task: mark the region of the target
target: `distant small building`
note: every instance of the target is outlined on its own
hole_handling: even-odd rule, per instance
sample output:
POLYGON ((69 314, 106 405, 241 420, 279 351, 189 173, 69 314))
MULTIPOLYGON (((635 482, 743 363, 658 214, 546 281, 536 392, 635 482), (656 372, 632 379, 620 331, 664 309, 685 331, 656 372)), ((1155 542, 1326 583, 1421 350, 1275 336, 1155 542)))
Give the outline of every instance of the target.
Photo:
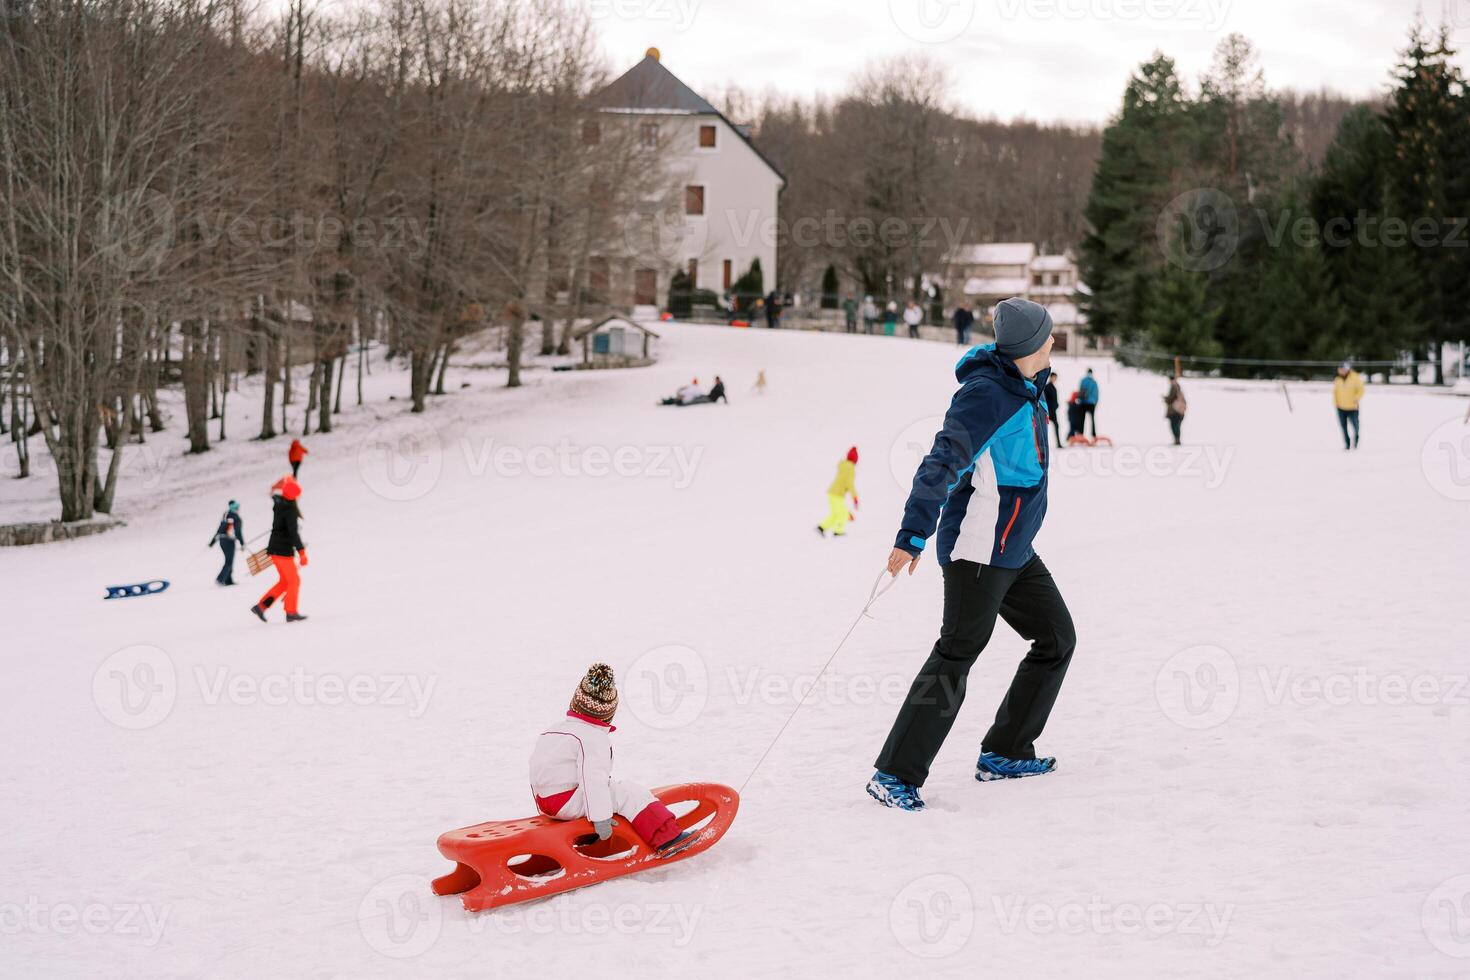
POLYGON ((1006 298, 1017 297, 1028 299, 1047 307, 1053 318, 1057 353, 1111 347, 1112 343, 1091 338, 1086 333, 1086 318, 1076 305, 1077 295, 1091 292, 1080 280, 1076 261, 1071 254, 1039 254, 1034 244, 1027 242, 981 243, 963 245, 951 256, 945 281, 959 285, 964 296, 974 305, 977 318, 989 328, 994 306, 1006 298))
POLYGON ((573 332, 573 338, 582 344, 582 368, 606 368, 646 366, 653 363, 656 357, 656 343, 660 335, 642 324, 621 316, 613 315, 587 325, 573 332))

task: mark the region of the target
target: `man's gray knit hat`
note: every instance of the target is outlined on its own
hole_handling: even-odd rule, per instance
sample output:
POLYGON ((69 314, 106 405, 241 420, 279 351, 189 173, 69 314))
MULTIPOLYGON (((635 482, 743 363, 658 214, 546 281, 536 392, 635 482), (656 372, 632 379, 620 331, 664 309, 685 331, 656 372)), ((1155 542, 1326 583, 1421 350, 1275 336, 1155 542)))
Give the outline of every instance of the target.
POLYGON ((1013 297, 997 304, 994 320, 997 351, 1013 359, 1027 356, 1039 350, 1053 331, 1053 322, 1049 313, 1043 306, 1028 300, 1013 297))

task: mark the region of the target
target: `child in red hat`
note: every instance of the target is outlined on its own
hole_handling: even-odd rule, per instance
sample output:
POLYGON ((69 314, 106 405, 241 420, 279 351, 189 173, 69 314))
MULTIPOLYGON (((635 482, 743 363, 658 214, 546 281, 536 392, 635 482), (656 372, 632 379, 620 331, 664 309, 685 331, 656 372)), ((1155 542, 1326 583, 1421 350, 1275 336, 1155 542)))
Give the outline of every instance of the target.
POLYGON ((297 502, 302 492, 301 485, 291 476, 284 476, 273 485, 273 523, 267 549, 278 574, 278 581, 250 611, 263 621, 267 621, 265 613, 278 598, 283 597, 287 623, 302 621, 308 618, 298 612, 300 579, 296 563, 296 553, 300 554, 300 567, 305 568, 309 562, 307 553, 299 533, 300 510, 297 502))
POLYGON ((850 448, 844 460, 839 462, 836 475, 828 489, 829 515, 817 527, 818 533, 824 536, 829 531, 835 536, 844 535, 847 523, 851 516, 847 504, 846 497, 850 494, 852 498, 852 509, 856 510, 859 506, 858 496, 855 489, 855 468, 858 461, 858 451, 855 446, 850 448))

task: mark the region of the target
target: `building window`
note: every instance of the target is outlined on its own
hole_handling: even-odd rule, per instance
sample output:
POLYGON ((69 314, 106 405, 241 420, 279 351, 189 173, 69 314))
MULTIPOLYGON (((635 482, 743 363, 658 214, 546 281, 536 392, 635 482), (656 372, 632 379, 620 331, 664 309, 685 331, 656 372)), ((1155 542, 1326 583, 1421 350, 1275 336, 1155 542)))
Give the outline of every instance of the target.
POLYGON ((643 123, 640 128, 640 137, 642 145, 647 148, 657 148, 659 140, 659 127, 657 123, 643 123))
POLYGON ((600 142, 600 125, 597 121, 591 120, 583 122, 582 133, 582 137, 584 145, 598 145, 600 142))
POLYGON ((698 144, 700 148, 716 148, 717 130, 715 125, 699 125, 699 142, 698 144))
POLYGON ((722 289, 729 290, 733 284, 733 261, 730 259, 724 259, 722 265, 722 289))
POLYGON ((687 185, 685 189, 686 193, 685 200, 685 210, 687 215, 703 215, 705 211, 705 189, 703 185, 687 185))
POLYGON ((690 288, 694 289, 698 287, 698 268, 699 266, 697 258, 692 258, 688 260, 688 267, 687 271, 690 288))
POLYGON ((1032 286, 1039 286, 1043 285, 1043 275, 1039 273, 1034 273, 1031 278, 1032 278, 1032 286))

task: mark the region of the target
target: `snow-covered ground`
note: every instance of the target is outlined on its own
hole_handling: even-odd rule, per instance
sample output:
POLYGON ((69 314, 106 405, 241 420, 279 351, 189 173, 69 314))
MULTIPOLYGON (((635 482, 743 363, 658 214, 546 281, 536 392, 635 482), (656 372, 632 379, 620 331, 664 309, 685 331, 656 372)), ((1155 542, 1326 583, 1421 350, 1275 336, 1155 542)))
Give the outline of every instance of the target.
MULTIPOLYGON (((1054 776, 1002 784, 975 782, 973 756, 1024 645, 1003 627, 972 674, 968 703, 925 788, 930 810, 917 816, 880 808, 862 792, 878 747, 938 627, 941 583, 931 560, 881 598, 750 781, 750 772, 857 614, 891 543, 910 474, 951 394, 955 349, 929 342, 664 324, 661 363, 643 371, 529 374, 527 389, 505 392, 499 371, 460 369, 427 416, 407 417, 402 376, 374 376, 368 405, 307 445, 303 625, 261 624, 246 612, 268 577, 215 587, 217 552, 203 548, 228 497, 241 499, 249 535, 268 528, 268 485, 283 469, 284 443, 245 443, 255 424, 241 415, 227 449, 189 460, 173 432, 122 491, 129 527, 84 540, 0 552, 6 709, 0 716, 0 974, 7 976, 879 976, 897 971, 947 975, 1453 975, 1470 969, 1470 689, 1465 648, 1470 450, 1464 400, 1410 389, 1369 390, 1361 451, 1344 453, 1325 387, 1268 385, 1187 380, 1186 448, 1168 447, 1159 380, 1097 361, 1101 423, 1117 448, 1057 453, 1048 521, 1037 542, 1069 602, 1081 641, 1041 749, 1061 760, 1054 776), (591 660, 610 660, 622 681, 617 771, 652 784, 707 779, 744 787, 739 819, 714 850, 672 867, 492 914, 471 915, 427 887, 447 866, 433 846, 444 829, 529 813, 524 762, 536 733, 557 718, 591 660), (843 541, 816 536, 834 463, 856 443, 862 511, 843 541), (720 372, 731 405, 656 408, 655 397, 720 372), (102 586, 157 578, 174 582, 164 595, 102 603, 102 586)), ((0 520, 53 515, 44 478, 0 489, 0 520)), ((1058 359, 1065 392, 1089 361, 1058 359)))

